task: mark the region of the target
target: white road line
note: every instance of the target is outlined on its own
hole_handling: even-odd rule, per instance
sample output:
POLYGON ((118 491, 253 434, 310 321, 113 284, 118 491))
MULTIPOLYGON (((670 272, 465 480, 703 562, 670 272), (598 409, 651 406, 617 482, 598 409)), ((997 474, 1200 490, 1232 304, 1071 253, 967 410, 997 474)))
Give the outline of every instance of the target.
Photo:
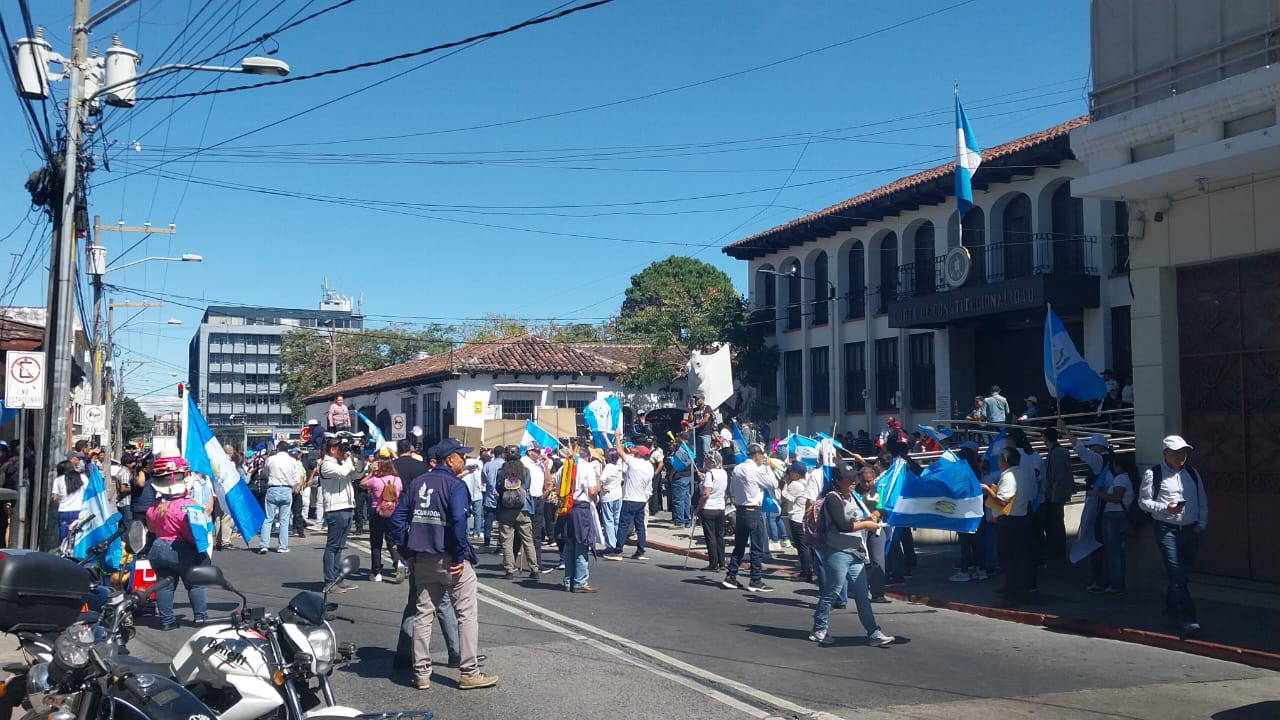
MULTIPOLYGON (((479 600, 569 638, 589 645, 664 679, 672 681, 759 720, 774 720, 774 715, 696 680, 700 678, 708 682, 731 688, 738 693, 796 717, 808 720, 841 720, 836 715, 811 709, 729 678, 713 673, 595 626, 558 613, 491 587, 481 582, 477 586, 481 596, 479 600), (686 675, 676 675, 660 667, 640 661, 626 653, 623 648, 682 671, 686 675)), ((348 544, 366 552, 371 552, 366 542, 348 540, 348 544)))

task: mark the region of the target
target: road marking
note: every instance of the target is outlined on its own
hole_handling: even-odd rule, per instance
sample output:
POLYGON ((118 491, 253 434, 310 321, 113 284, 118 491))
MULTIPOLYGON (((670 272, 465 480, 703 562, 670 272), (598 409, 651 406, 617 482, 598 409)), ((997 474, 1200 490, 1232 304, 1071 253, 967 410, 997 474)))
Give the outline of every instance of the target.
MULTIPOLYGON (((841 720, 837 715, 811 709, 729 678, 708 671, 595 626, 561 614, 478 582, 477 587, 480 594, 493 597, 479 597, 481 601, 576 641, 585 643, 666 680, 670 680, 759 720, 779 720, 776 715, 738 699, 709 685, 713 684, 730 688, 738 694, 785 712, 794 718, 809 720, 841 720), (661 667, 640 661, 622 648, 681 671, 684 675, 674 674, 661 667)), ((370 549, 366 542, 348 540, 348 544, 368 553, 370 549)))

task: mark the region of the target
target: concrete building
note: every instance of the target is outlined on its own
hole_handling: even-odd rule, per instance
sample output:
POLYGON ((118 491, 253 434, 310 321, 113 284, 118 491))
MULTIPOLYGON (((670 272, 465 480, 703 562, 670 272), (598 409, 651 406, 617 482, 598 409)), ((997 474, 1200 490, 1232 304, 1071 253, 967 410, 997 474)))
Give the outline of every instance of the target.
POLYGON ((301 419, 295 417, 290 407, 280 373, 279 355, 284 335, 297 328, 310 329, 322 334, 363 327, 363 317, 352 311, 351 299, 330 295, 318 310, 224 306, 208 306, 189 346, 189 386, 212 429, 235 444, 260 442, 298 431, 301 419))
POLYGON ((1123 376, 1129 372, 1129 294, 1124 256, 1126 228, 1123 203, 1078 197, 1073 180, 1086 172, 1069 148, 1069 133, 1088 121, 1078 118, 983 151, 983 162, 974 179, 974 205, 961 220, 955 210, 952 162, 918 173, 725 246, 724 253, 749 262, 750 301, 756 321, 767 323, 782 356, 776 387, 763 389, 777 398, 781 413, 777 427, 847 431, 868 430, 873 438, 891 414, 908 427, 966 416, 976 396, 1000 384, 1017 418, 1028 394, 1048 402, 1042 367, 1042 337, 1046 303, 1052 303, 1085 358, 1098 370, 1110 367, 1123 376))
POLYGON ((1132 304, 1135 419, 1141 462, 1158 463, 1161 436, 1173 432, 1183 433, 1196 448, 1192 460, 1202 471, 1213 511, 1200 556, 1200 568, 1215 573, 1272 582, 1280 581, 1280 434, 1280 231, 1280 129, 1276 126, 1280 89, 1280 4, 1272 0, 1093 0, 1091 121, 1071 132, 1071 149, 1087 168, 1073 184, 1075 194, 1105 202, 1128 202, 1132 304))
POLYGON ((305 399, 308 419, 324 420, 329 403, 340 394, 351 411, 359 411, 379 426, 385 436, 391 438, 391 415, 404 413, 408 426, 421 426, 425 447, 437 442, 451 425, 483 429, 486 419, 536 420, 538 407, 574 408, 578 425, 582 425, 582 408, 602 395, 617 394, 625 404, 638 410, 684 403, 684 381, 672 387, 637 393, 622 387, 618 378, 637 366, 640 346, 565 343, 552 341, 532 335, 519 335, 496 341, 463 345, 455 350, 372 371, 318 391, 305 399))

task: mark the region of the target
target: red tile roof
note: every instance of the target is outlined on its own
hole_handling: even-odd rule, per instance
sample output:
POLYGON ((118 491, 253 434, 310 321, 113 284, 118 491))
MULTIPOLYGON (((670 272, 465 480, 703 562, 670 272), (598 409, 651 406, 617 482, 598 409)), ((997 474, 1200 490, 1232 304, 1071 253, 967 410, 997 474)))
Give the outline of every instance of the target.
MULTIPOLYGON (((892 202, 907 191, 916 190, 945 179, 949 188, 953 179, 955 162, 949 162, 898 180, 727 245, 721 250, 736 259, 750 259, 831 234, 821 221, 837 218, 847 221, 871 209, 872 205, 884 206, 886 200, 892 202)), ((1088 115, 1075 118, 1054 126, 982 151, 983 164, 973 180, 978 184, 1000 166, 1000 160, 1067 138, 1071 130, 1088 122, 1088 115)), ((1069 146, 1064 146, 1065 154, 1063 159, 1071 157, 1069 146)), ((878 216, 868 220, 879 220, 878 216)))
POLYGON ((644 346, 566 343, 553 341, 530 334, 525 334, 488 342, 467 344, 454 350, 365 373, 317 391, 303 400, 308 403, 330 399, 338 395, 348 395, 443 379, 459 373, 517 373, 542 374, 575 373, 610 375, 616 376, 627 372, 639 365, 639 354, 644 346))

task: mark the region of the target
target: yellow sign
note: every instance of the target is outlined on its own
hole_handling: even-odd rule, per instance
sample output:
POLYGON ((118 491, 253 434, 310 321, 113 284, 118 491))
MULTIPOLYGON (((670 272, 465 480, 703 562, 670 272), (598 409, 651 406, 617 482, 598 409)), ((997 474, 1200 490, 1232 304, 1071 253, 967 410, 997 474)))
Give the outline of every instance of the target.
POLYGON ((483 402, 479 400, 474 402, 474 414, 478 416, 483 415, 483 402))

